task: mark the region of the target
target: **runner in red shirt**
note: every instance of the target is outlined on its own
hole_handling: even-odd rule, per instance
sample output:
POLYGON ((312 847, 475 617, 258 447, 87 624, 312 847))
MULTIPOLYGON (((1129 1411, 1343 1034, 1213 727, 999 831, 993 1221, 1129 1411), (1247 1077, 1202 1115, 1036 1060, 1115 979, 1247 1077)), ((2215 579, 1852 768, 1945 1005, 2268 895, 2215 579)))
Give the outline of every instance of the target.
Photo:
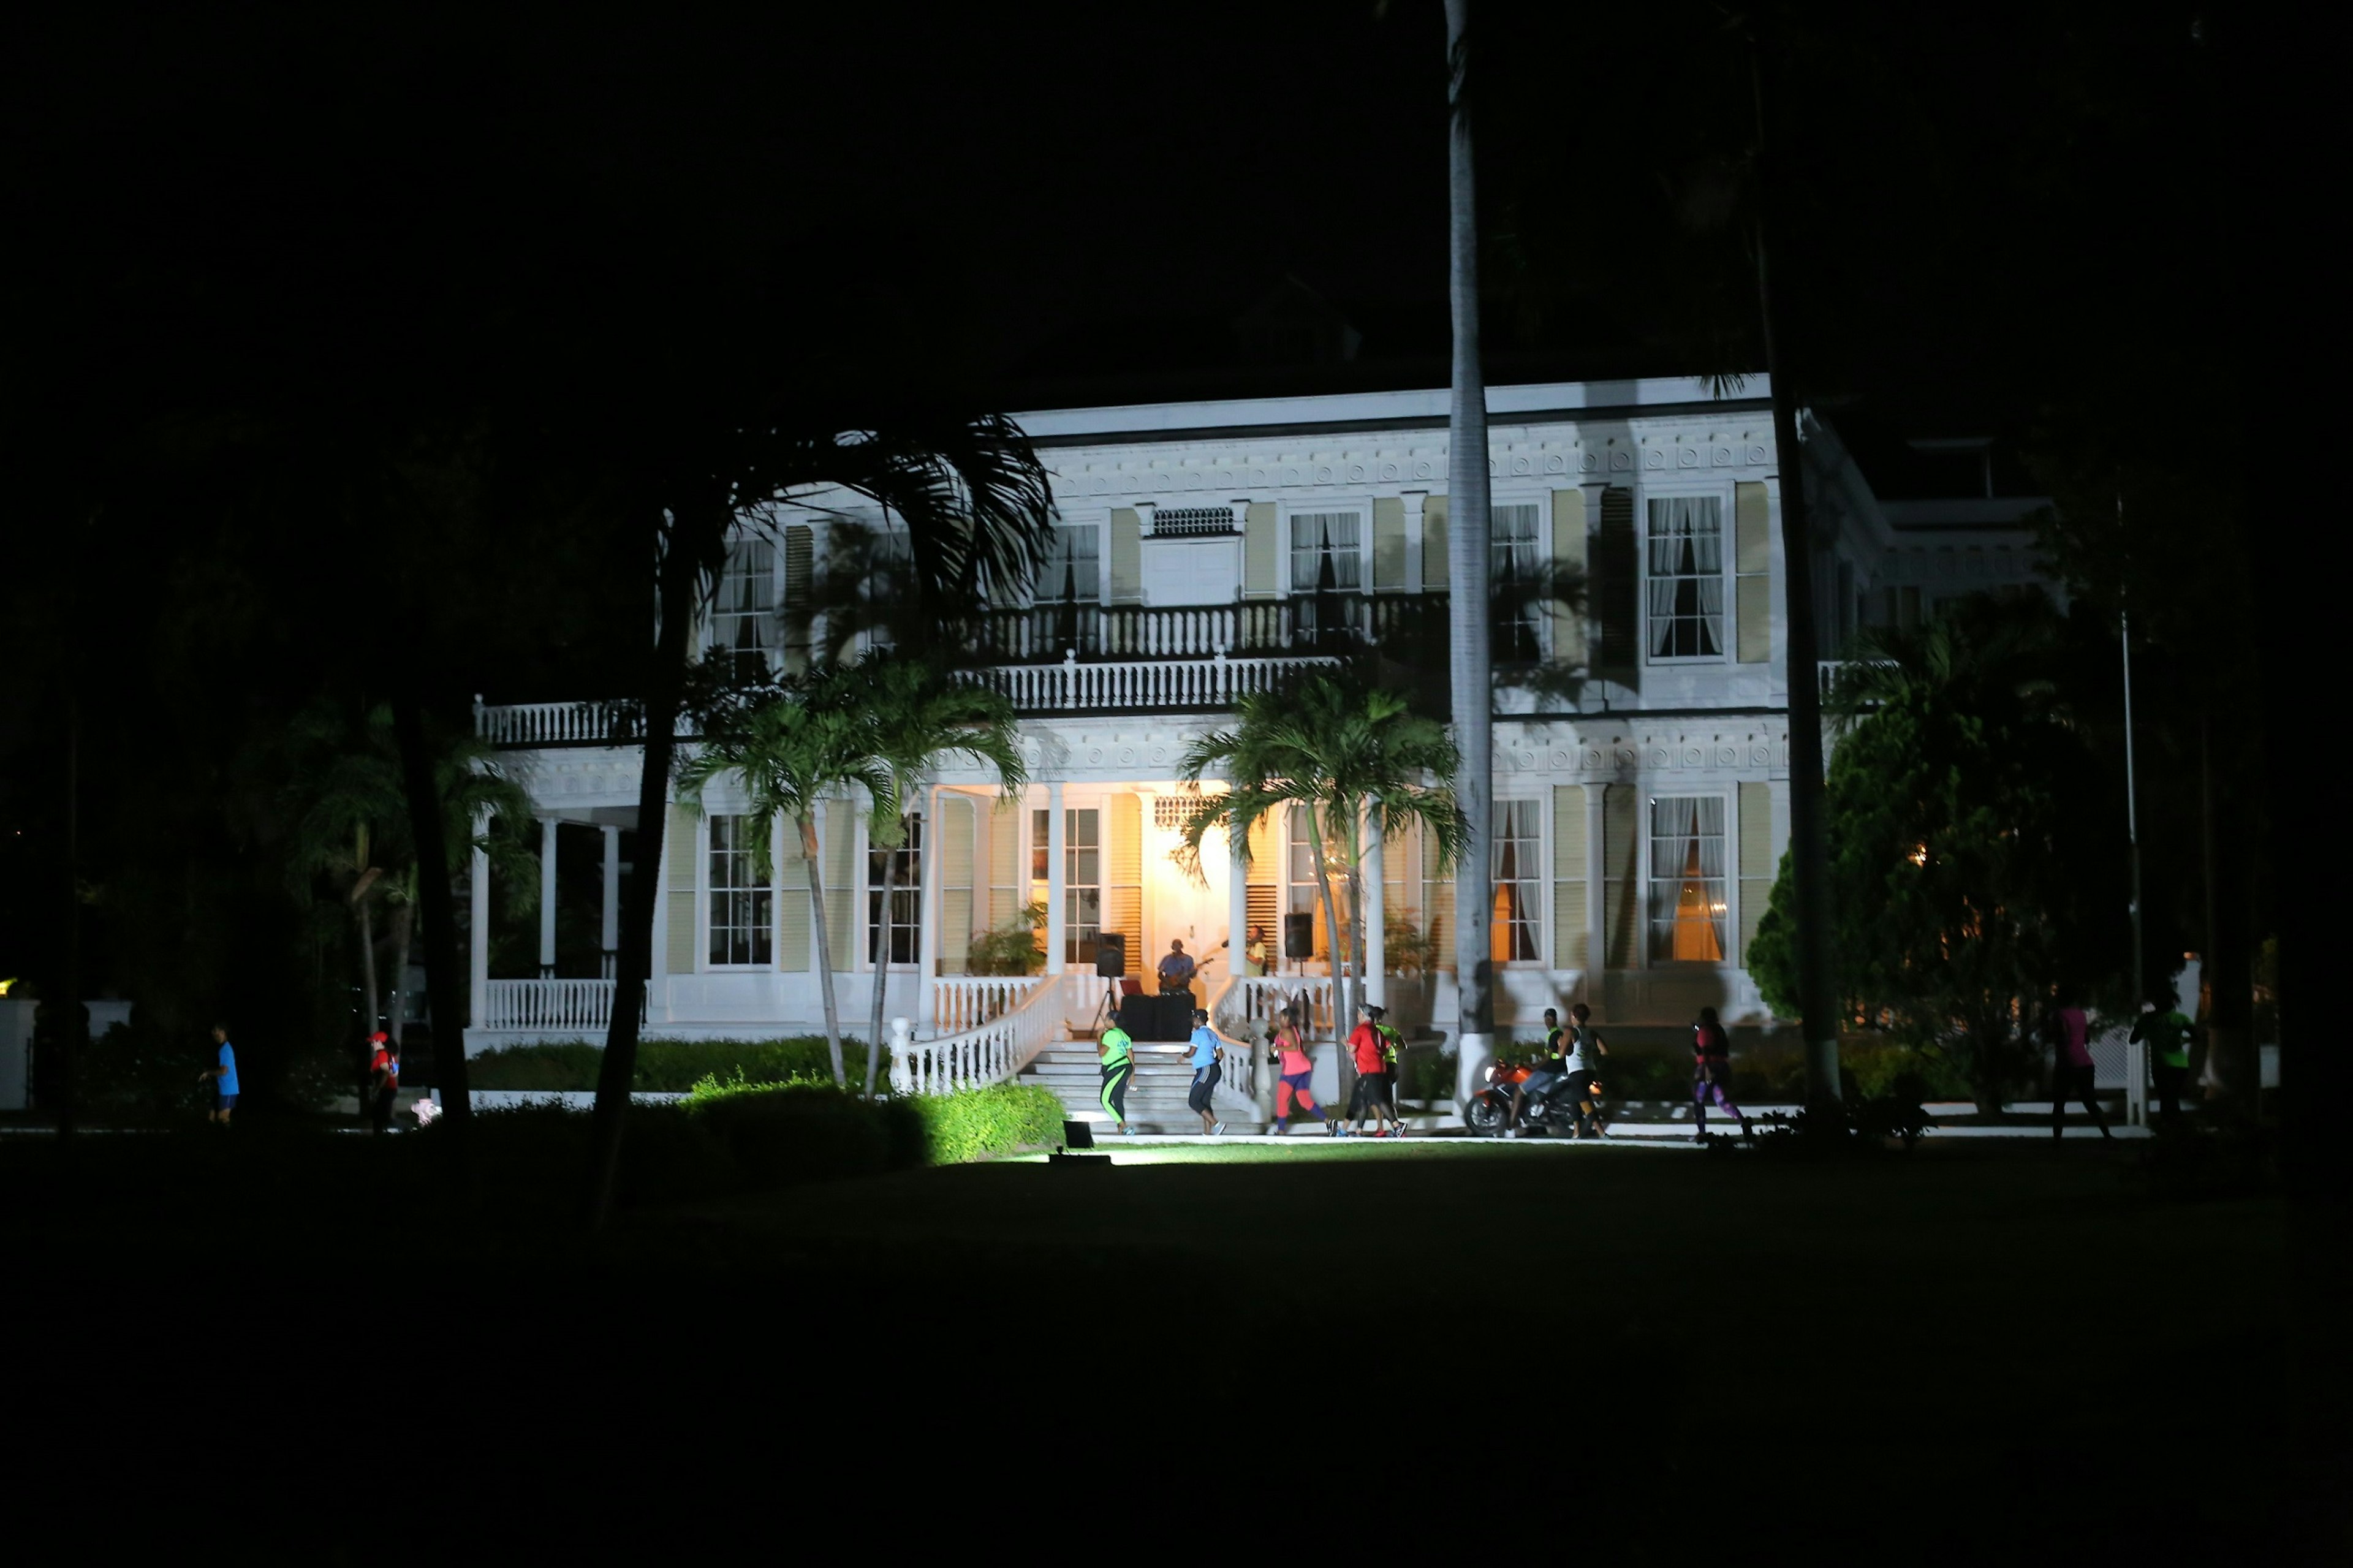
POLYGON ((398 1089, 399 1060, 385 1032, 378 1031, 372 1036, 370 1115, 373 1132, 381 1134, 388 1130, 398 1089))
POLYGON ((1363 1017, 1347 1040, 1358 1077, 1351 1095, 1349 1116, 1354 1131, 1361 1133, 1368 1104, 1376 1121, 1375 1136, 1391 1136, 1390 1127, 1401 1134, 1403 1125, 1392 1117, 1387 1088, 1387 1042, 1378 1026, 1385 1009, 1368 1003, 1359 1007, 1363 1017))

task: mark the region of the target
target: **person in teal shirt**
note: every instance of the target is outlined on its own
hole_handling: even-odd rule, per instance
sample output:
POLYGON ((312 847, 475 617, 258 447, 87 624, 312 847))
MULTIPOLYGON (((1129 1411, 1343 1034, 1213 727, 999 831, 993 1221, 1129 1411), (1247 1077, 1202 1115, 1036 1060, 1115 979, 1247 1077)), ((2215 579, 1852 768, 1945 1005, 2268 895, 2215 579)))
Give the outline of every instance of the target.
POLYGON ((216 1103, 207 1119, 224 1126, 228 1125, 238 1097, 239 1088, 234 1048, 229 1040, 225 1024, 216 1023, 211 1033, 217 1048, 216 1065, 198 1074, 198 1080, 213 1079, 216 1103))
POLYGON ((2149 1044, 2161 1112, 2168 1123, 2178 1126, 2180 1117, 2179 1097, 2187 1079, 2189 1040, 2194 1027, 2190 1020, 2176 1008, 2173 997, 2160 990, 2153 993, 2131 1030, 2130 1040, 2149 1044))
POLYGON ((1196 1009, 1193 1014, 1194 1027, 1191 1034, 1188 1064, 1194 1073, 1188 1094, 1188 1106, 1199 1116, 1206 1134, 1216 1137, 1223 1132, 1225 1124, 1215 1117, 1212 1108, 1214 1091, 1221 1079, 1220 1038, 1209 1024, 1209 1016, 1205 1009, 1196 1009))
POLYGON ((1132 1038, 1114 1023, 1104 1030, 1099 1039, 1098 1055, 1102 1076, 1101 1101, 1105 1110, 1113 1116, 1122 1135, 1134 1136, 1124 1112, 1124 1098, 1134 1068, 1132 1038))

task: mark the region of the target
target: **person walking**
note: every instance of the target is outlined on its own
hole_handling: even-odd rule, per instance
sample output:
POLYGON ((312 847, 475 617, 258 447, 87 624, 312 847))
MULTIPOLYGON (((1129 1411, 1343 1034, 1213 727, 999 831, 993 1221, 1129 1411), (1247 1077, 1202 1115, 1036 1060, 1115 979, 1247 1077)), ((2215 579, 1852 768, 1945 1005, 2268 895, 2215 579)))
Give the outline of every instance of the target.
POLYGON ((2065 1105, 2070 1098, 2077 1099, 2099 1127, 2104 1139, 2114 1136, 2095 1099, 2095 1068, 2088 1047, 2089 1030, 2087 1015, 2069 998, 2062 996, 2062 1004, 2049 1015, 2044 1032, 2053 1046, 2052 1132, 2054 1139, 2062 1137, 2065 1105))
POLYGON ((2168 1127, 2180 1124, 2179 1097, 2187 1082, 2189 1042, 2193 1028, 2191 1021, 2179 1010, 2173 996, 2162 990, 2153 991, 2131 1032, 2130 1040, 2148 1044, 2161 1114, 2168 1127))
POLYGON ((1370 1011, 1376 1030, 1381 1035, 1383 1061, 1382 1086, 1395 1137, 1405 1137, 1406 1131, 1398 1107, 1398 1080, 1401 1070, 1401 1058, 1404 1043, 1401 1034, 1385 1021, 1386 1009, 1376 1005, 1370 1011))
POLYGON ((1214 1093, 1222 1078, 1219 1038, 1210 1025, 1208 1010, 1197 1008, 1192 1015, 1194 1026, 1191 1033, 1189 1062, 1194 1075, 1188 1093, 1188 1107, 1200 1118, 1206 1135, 1221 1136, 1226 1123, 1216 1118, 1212 1108, 1214 1093))
POLYGON ((239 1087, 235 1053, 225 1023, 216 1023, 210 1034, 217 1048, 216 1065, 196 1075, 199 1082, 208 1079, 213 1081, 214 1103, 207 1120, 225 1127, 228 1126, 238 1098, 239 1087))
POLYGON ((1312 1094, 1313 1063, 1292 1008, 1284 1008, 1273 1037, 1280 1068, 1276 1094, 1277 1118, 1273 1131, 1275 1135, 1286 1135, 1293 1104, 1315 1116, 1333 1135, 1344 1135, 1344 1131, 1314 1100, 1312 1094))
POLYGON ((399 1073, 399 1059, 385 1033, 378 1031, 371 1038, 373 1052, 370 1066, 370 1089, 369 1110, 372 1131, 378 1135, 388 1131, 397 1094, 399 1073))
POLYGON ((1747 1119, 1728 1095, 1729 1062, 1729 1042, 1714 1006, 1701 1007, 1694 1027, 1694 1075, 1695 1142, 1706 1142, 1706 1115, 1710 1100, 1738 1121, 1743 1137, 1751 1135, 1747 1119))
POLYGON ((1384 1008, 1366 1003, 1358 1008, 1363 1016, 1346 1041, 1358 1076, 1351 1095, 1348 1117, 1352 1133, 1362 1133, 1368 1110, 1375 1121, 1375 1136, 1386 1136, 1392 1126, 1401 1131, 1401 1125, 1396 1122, 1388 1087, 1387 1043, 1379 1029, 1384 1008))
POLYGON ((1099 1039, 1098 1055, 1102 1079, 1101 1101, 1103 1108, 1113 1119, 1122 1135, 1134 1136, 1134 1130, 1129 1124, 1124 1110, 1125 1095, 1134 1069, 1132 1037, 1114 1022, 1103 1030, 1099 1039))
POLYGON ((1574 1136, 1606 1136, 1600 1113, 1602 1090, 1599 1067, 1599 1058, 1609 1054, 1606 1045, 1589 1025, 1590 1008, 1581 1002, 1572 1006, 1564 1068, 1568 1093, 1578 1110, 1574 1136))

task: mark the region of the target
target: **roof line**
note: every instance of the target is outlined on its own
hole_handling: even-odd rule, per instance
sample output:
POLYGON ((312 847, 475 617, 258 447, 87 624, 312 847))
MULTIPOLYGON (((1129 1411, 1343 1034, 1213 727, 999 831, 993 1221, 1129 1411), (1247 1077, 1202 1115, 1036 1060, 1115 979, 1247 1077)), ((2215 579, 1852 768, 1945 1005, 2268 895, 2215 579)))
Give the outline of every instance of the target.
MULTIPOLYGON (((1303 421, 1271 421, 1218 426, 1074 431, 1030 437, 1031 446, 1043 448, 1176 440, 1227 440, 1273 431, 1291 434, 1449 428, 1446 416, 1401 416, 1382 417, 1303 421)), ((1490 425, 1510 425, 1571 420, 1593 421, 1643 416, 1659 417, 1706 413, 1768 412, 1772 405, 1769 397, 1585 406, 1567 406, 1489 412, 1490 425)), ((1024 416, 1015 416, 1016 421, 1028 426, 1024 416)))

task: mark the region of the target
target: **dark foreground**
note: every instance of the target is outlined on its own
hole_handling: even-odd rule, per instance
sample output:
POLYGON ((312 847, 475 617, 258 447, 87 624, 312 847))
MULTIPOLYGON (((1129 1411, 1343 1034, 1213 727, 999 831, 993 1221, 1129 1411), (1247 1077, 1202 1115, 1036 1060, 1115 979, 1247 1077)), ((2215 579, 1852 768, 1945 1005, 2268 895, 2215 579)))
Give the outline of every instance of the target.
POLYGON ((2297 1240, 2280 1198, 2158 1189, 2126 1149, 1969 1144, 1831 1165, 1664 1151, 1416 1145, 1168 1152, 1086 1172, 1018 1162, 825 1184, 715 1204, 630 1211, 594 1241, 571 1226, 563 1184, 494 1180, 458 1196, 425 1140, 271 1136, 237 1133, 0 1142, 15 1462, 63 1465, 63 1486, 29 1494, 102 1533, 129 1502, 199 1499, 217 1474, 260 1530, 318 1561, 406 1556, 421 1537, 366 1523, 371 1473, 440 1535, 468 1518, 515 1529, 796 1533, 864 1518, 904 1548, 998 1510, 1023 1555, 1094 1532, 1067 1508, 1116 1477, 1096 1546, 1134 1539, 1146 1520, 1196 1518, 1225 1542, 1373 1514, 1491 1548, 1623 1539, 1616 1556, 1863 1547, 1891 1559, 2229 1552, 2278 1560, 2341 1549, 2347 1471, 2308 1396, 2343 1323, 2295 1310, 2297 1240), (1562 1521, 1525 1534, 1501 1500, 1530 1500, 1562 1521))

